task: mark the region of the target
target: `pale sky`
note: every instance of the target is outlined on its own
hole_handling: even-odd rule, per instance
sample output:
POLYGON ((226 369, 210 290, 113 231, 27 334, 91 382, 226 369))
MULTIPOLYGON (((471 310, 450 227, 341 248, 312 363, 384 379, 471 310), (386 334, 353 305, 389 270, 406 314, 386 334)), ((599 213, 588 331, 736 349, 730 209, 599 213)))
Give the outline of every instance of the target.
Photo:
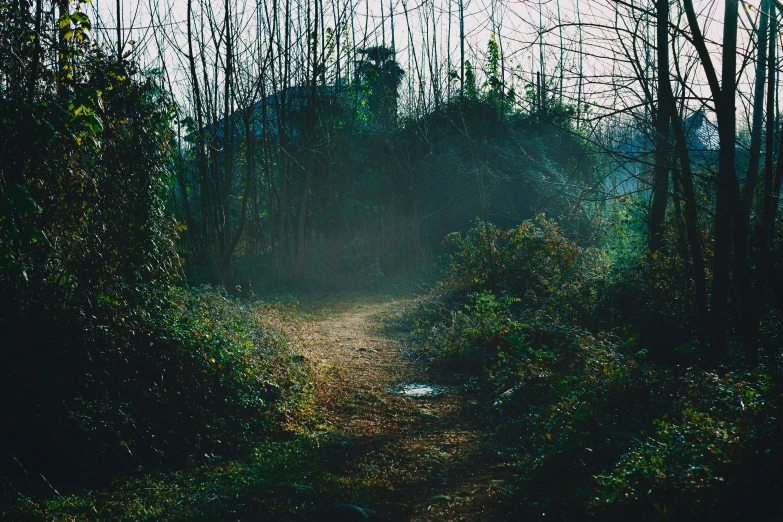
MULTIPOLYGON (((466 59, 480 66, 491 34, 497 34, 505 57, 506 82, 520 93, 540 68, 542 42, 545 75, 558 84, 562 73, 564 102, 575 102, 580 61, 579 53, 580 21, 583 53, 580 67, 587 79, 583 84, 584 99, 593 105, 595 113, 607 114, 637 106, 642 100, 638 82, 629 82, 625 85, 608 85, 609 80, 630 76, 630 66, 615 59, 627 52, 633 52, 631 38, 613 29, 618 8, 620 27, 648 35, 654 44, 654 29, 643 19, 630 17, 630 9, 610 0, 465 0, 466 59)), ((398 59, 413 81, 417 65, 428 82, 430 66, 437 68, 444 83, 451 50, 451 69, 459 70, 459 32, 457 0, 392 0, 393 21, 388 1, 325 0, 326 26, 334 26, 335 4, 354 16, 345 20, 355 35, 358 47, 383 43, 391 44, 392 22, 398 59)), ((182 55, 171 48, 185 44, 186 0, 121 0, 125 40, 136 40, 139 59, 148 64, 160 63, 158 45, 162 47, 173 83, 185 82, 187 77, 182 55), (153 27, 162 28, 166 38, 154 38, 153 27)), ((706 35, 713 43, 713 59, 719 69, 719 50, 717 43, 721 41, 722 1, 697 1, 696 5, 706 35)), ((116 0, 92 0, 88 12, 101 14, 95 28, 98 41, 116 42, 116 0)), ((251 41, 256 35, 258 9, 270 9, 271 1, 235 0, 230 7, 240 18, 239 29, 251 41)), ((680 61, 684 71, 689 69, 695 96, 707 96, 702 71, 684 58, 680 61)), ((755 20, 759 0, 752 0, 749 14, 741 13, 740 38, 747 45, 748 15, 755 20)), ((745 101, 751 92, 753 64, 748 63, 739 82, 745 101)), ((654 49, 636 49, 638 58, 651 62, 641 73, 654 77, 654 49)), ((218 23, 222 18, 222 2, 218 0, 211 3, 218 23)), ((627 0, 628 4, 651 6, 651 1, 627 0)), ((695 54, 689 45, 684 45, 684 56, 695 54)), ((677 14, 677 6, 672 6, 672 21, 677 14)), ((303 0, 291 0, 294 5, 303 0)))

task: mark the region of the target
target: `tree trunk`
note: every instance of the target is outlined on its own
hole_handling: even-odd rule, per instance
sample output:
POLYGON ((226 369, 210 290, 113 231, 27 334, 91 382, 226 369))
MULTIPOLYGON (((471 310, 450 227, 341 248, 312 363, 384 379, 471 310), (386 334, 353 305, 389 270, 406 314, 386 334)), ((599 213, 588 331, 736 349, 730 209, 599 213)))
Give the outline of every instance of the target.
MULTIPOLYGON (((768 72, 767 114, 766 131, 764 177, 764 196, 761 215, 756 227, 759 250, 759 263, 756 287, 759 298, 754 302, 754 306, 759 307, 761 302, 768 296, 767 288, 770 279, 772 236, 772 225, 777 208, 779 193, 773 193, 775 176, 774 150, 775 116, 775 99, 777 86, 776 77, 776 49, 777 21, 775 11, 775 4, 770 4, 770 32, 767 73, 768 72)), ((755 325, 753 329, 757 329, 760 318, 760 310, 754 310, 755 325)), ((783 140, 780 145, 783 150, 783 140)))
POLYGON ((748 166, 742 195, 736 194, 734 225, 735 256, 737 265, 737 278, 740 284, 741 300, 741 315, 740 320, 746 363, 751 366, 756 366, 758 361, 757 338, 758 321, 756 317, 760 309, 757 305, 752 284, 752 277, 748 255, 748 243, 750 239, 750 218, 752 210, 760 159, 762 130, 764 110, 764 88, 767 48, 767 35, 769 23, 769 12, 771 1, 763 0, 761 4, 759 25, 757 35, 758 42, 754 92, 752 124, 748 166))
POLYGON ((122 38, 122 4, 121 0, 117 0, 116 2, 117 20, 116 29, 117 43, 116 41, 117 49, 117 61, 122 62, 123 39, 122 38))
POLYGON ((716 111, 719 137, 719 164, 714 222, 714 256, 713 279, 708 332, 711 349, 705 354, 704 363, 708 366, 713 366, 722 359, 725 353, 728 318, 726 314, 729 286, 731 255, 731 228, 732 210, 739 207, 734 196, 739 194, 734 190, 737 184, 735 165, 736 153, 736 54, 738 11, 738 0, 725 0, 725 11, 723 29, 723 43, 721 83, 718 78, 697 19, 692 0, 682 0, 692 35, 692 39, 707 77, 716 111))
POLYGON ((748 164, 742 198, 743 220, 746 224, 745 228, 749 228, 750 219, 760 160, 762 131, 764 112, 764 85, 766 72, 767 46, 767 39, 769 23, 769 12, 771 5, 770 0, 762 0, 760 10, 760 20, 757 33, 757 56, 755 76, 752 121, 748 164))
POLYGON ((231 257, 243 233, 246 221, 248 205, 252 183, 252 177, 255 163, 254 159, 255 149, 254 145, 255 139, 252 128, 251 113, 252 103, 243 116, 245 131, 246 148, 245 183, 240 217, 237 229, 232 238, 223 257, 223 269, 225 274, 230 274, 231 266, 231 257))
MULTIPOLYGON (((187 26, 188 58, 196 112, 197 137, 196 142, 198 161, 198 179, 200 186, 202 202, 202 215, 206 217, 209 207, 209 199, 210 185, 208 181, 208 165, 205 149, 203 108, 198 76, 195 61, 195 55, 193 49, 193 37, 191 29, 192 13, 192 0, 187 1, 187 26)), ((193 230, 191 235, 196 237, 194 243, 198 244, 196 255, 200 264, 205 262, 204 255, 206 254, 208 238, 208 229, 202 225, 199 231, 193 230)))
POLYGON ((670 111, 671 105, 667 99, 671 94, 669 75, 669 49, 668 40, 669 6, 668 0, 656 0, 657 30, 658 94, 658 102, 655 128, 656 132, 656 141, 652 204, 649 225, 648 249, 653 253, 662 247, 662 235, 669 190, 669 150, 670 146, 669 133, 670 111))
POLYGON ((223 177, 219 203, 223 216, 223 222, 220 235, 220 257, 223 262, 222 273, 224 282, 230 282, 232 277, 231 256, 229 250, 233 225, 232 209, 233 169, 234 158, 233 149, 234 128, 232 110, 232 75, 233 71, 232 56, 232 40, 230 18, 230 7, 229 0, 225 0, 225 32, 226 44, 225 83, 223 101, 223 177))
POLYGON ((464 98, 465 94, 465 45, 464 22, 464 6, 463 4, 464 0, 459 0, 458 6, 459 10, 460 40, 460 99, 464 98))
MULTIPOLYGON (((726 0, 723 36, 723 43, 720 102, 717 113, 719 130, 719 166, 714 225, 715 246, 714 257, 714 271, 711 301, 711 316, 710 320, 711 348, 707 363, 712 365, 722 360, 725 354, 728 317, 726 313, 728 297, 731 255, 731 228, 732 208, 736 208, 737 184, 735 163, 736 155, 736 55, 738 10, 738 0, 726 0)), ((735 228, 735 235, 740 231, 735 228)))
POLYGON ((686 231, 690 253, 693 279, 696 293, 695 297, 697 309, 697 335, 702 352, 706 349, 706 334, 708 330, 707 292, 706 288, 705 269, 700 232, 698 228, 696 199, 693 183, 693 176, 686 136, 673 97, 670 82, 667 81, 665 86, 668 96, 670 110, 680 166, 680 182, 683 192, 685 206, 684 210, 686 231))
MULTIPOLYGON (((312 48, 310 52, 311 64, 309 103, 305 137, 307 141, 307 160, 304 186, 301 197, 298 217, 296 255, 292 274, 299 280, 304 274, 306 222, 310 191, 315 167, 316 128, 317 120, 317 85, 320 59, 318 54, 319 2, 315 0, 314 13, 312 24, 313 29, 312 48)), ((323 17, 323 11, 320 16, 323 17)))
POLYGON ((309 199, 309 195, 312 182, 313 174, 312 169, 308 168, 305 178, 304 186, 300 202, 297 231, 296 259, 293 272, 294 276, 299 279, 303 276, 304 272, 305 250, 306 243, 305 239, 306 231, 306 219, 309 199))

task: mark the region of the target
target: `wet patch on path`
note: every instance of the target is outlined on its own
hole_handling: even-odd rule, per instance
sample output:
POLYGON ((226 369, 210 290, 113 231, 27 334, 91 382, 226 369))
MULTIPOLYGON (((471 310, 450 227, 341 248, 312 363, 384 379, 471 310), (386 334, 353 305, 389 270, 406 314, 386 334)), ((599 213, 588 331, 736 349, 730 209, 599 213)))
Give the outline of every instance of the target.
POLYGON ((504 519, 493 510, 498 503, 494 497, 504 494, 504 480, 510 473, 484 438, 483 413, 467 388, 464 376, 434 374, 406 356, 400 341, 381 335, 378 326, 396 303, 361 303, 335 317, 326 318, 316 324, 314 337, 306 342, 310 358, 317 362, 329 377, 317 390, 320 405, 324 408, 330 429, 340 435, 322 449, 325 469, 331 476, 329 491, 324 491, 322 513, 327 513, 332 505, 350 505, 373 511, 372 520, 407 521, 463 520, 478 521, 504 519))

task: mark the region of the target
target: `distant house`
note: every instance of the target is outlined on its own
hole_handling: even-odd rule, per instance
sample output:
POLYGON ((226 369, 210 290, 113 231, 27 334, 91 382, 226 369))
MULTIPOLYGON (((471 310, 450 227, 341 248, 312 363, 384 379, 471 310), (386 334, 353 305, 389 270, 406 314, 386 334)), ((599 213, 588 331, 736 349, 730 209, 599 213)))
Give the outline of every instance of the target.
MULTIPOLYGON (((258 101, 251 106, 251 124, 255 135, 259 138, 273 136, 277 136, 279 129, 279 122, 280 108, 284 106, 288 114, 287 120, 289 136, 294 137, 300 133, 301 116, 309 105, 311 98, 310 87, 299 85, 281 90, 258 101)), ((347 104, 353 104, 357 112, 367 111, 363 93, 353 89, 351 84, 344 78, 340 78, 335 84, 317 87, 316 97, 332 103, 336 98, 347 104)), ((222 142, 226 126, 226 119, 222 118, 205 126, 203 130, 208 142, 222 142)), ((229 117, 229 124, 236 136, 244 135, 244 123, 245 109, 237 109, 229 117)), ((192 132, 183 137, 186 142, 195 142, 198 132, 192 132)))
MULTIPOLYGON (((622 159, 615 174, 606 179, 606 189, 611 193, 617 196, 630 195, 650 188, 643 185, 645 180, 649 179, 654 160, 653 155, 655 148, 650 136, 632 127, 628 127, 625 132, 619 131, 613 136, 615 143, 615 150, 622 159)), ((706 116, 703 110, 692 113, 683 120, 683 128, 686 134, 691 160, 695 166, 707 163, 711 154, 718 149, 718 135, 716 126, 706 116)))
POLYGON ((703 110, 695 112, 683 120, 683 126, 688 139, 689 150, 693 151, 710 152, 718 149, 719 139, 717 127, 707 118, 703 110))

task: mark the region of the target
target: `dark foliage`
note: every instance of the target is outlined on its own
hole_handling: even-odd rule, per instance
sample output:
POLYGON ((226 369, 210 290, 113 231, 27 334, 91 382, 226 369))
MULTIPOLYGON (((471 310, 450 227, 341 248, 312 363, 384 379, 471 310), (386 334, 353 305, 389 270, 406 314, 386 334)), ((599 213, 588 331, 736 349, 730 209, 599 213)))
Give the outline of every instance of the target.
POLYGON ((583 250, 565 238, 554 224, 541 219, 502 232, 485 223, 451 239, 455 247, 444 281, 396 320, 396 326, 412 332, 413 345, 431 360, 473 373, 475 389, 494 413, 498 450, 512 462, 521 477, 510 493, 508 509, 520 518, 545 520, 550 518, 615 520, 630 517, 639 520, 730 520, 751 513, 764 520, 776 516, 775 492, 781 488, 778 469, 783 455, 779 439, 780 376, 773 360, 762 371, 750 372, 736 365, 725 366, 716 374, 697 367, 697 352, 688 344, 675 344, 678 338, 693 342, 694 336, 689 324, 689 286, 678 263, 643 262, 630 271, 616 273, 608 260, 622 261, 616 252, 598 249, 583 250), (612 301, 617 310, 610 320, 603 308, 612 301))
POLYGON ((82 483, 105 484, 109 477, 143 468, 207 459, 211 453, 234 453, 248 432, 274 431, 276 408, 284 406, 298 374, 294 369, 287 378, 277 374, 291 346, 272 326, 260 324, 260 317, 272 312, 250 307, 214 291, 185 291, 171 288, 180 276, 180 262, 174 248, 178 225, 163 206, 168 192, 173 108, 167 93, 159 88, 156 77, 143 74, 135 63, 110 57, 87 41, 88 18, 78 10, 60 17, 59 28, 71 31, 55 51, 53 44, 35 31, 34 7, 28 2, 1 2, 0 27, 0 209, 0 343, 4 363, 0 378, 0 471, 19 493, 37 497, 51 494, 51 483, 61 487, 82 483), (20 57, 37 66, 37 73, 17 65, 20 57))

